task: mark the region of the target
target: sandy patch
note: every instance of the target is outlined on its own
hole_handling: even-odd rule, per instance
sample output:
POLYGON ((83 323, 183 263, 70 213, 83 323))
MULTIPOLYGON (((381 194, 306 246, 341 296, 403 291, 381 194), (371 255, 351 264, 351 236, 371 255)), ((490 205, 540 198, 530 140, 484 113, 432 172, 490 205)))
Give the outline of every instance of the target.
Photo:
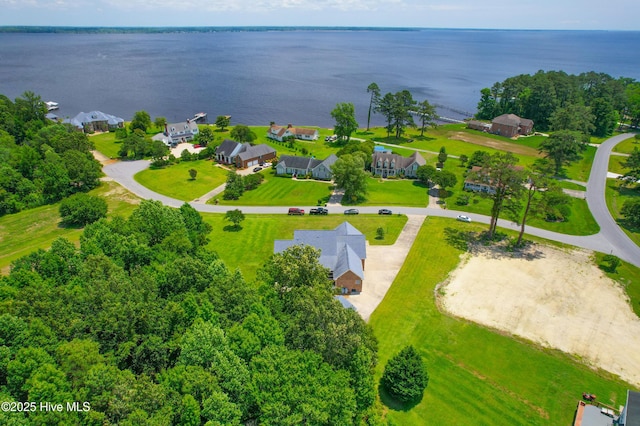
POLYGON ((516 140, 514 143, 508 143, 485 137, 473 135, 463 132, 455 132, 450 135, 449 139, 462 141, 499 150, 508 151, 517 154, 536 157, 542 157, 542 154, 535 149, 524 145, 518 145, 516 140))
POLYGON ((632 311, 625 293, 619 284, 605 276, 591 261, 591 252, 577 251, 568 252, 544 246, 536 246, 536 254, 527 259, 507 257, 486 251, 469 258, 452 274, 448 283, 441 289, 444 295, 440 297, 441 306, 452 314, 503 331, 525 338, 546 347, 552 347, 577 356, 588 364, 619 375, 623 379, 635 385, 640 385, 640 320, 632 311))
POLYGON ((188 143, 179 143, 175 148, 171 148, 170 151, 175 157, 180 157, 182 151, 186 149, 186 150, 192 154, 198 153, 204 149, 204 147, 195 148, 194 144, 188 143))

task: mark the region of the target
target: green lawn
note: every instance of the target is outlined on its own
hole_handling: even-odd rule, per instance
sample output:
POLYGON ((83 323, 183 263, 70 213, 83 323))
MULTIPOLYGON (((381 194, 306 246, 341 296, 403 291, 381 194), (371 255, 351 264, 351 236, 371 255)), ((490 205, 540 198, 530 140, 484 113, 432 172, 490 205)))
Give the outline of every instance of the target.
POLYGON ((115 132, 109 132, 107 133, 102 133, 89 136, 89 140, 93 142, 97 150, 106 156, 112 158, 119 158, 118 153, 120 149, 122 141, 116 141, 115 132))
POLYGON ((640 149, 640 141, 634 138, 630 138, 616 145, 613 150, 615 152, 625 153, 629 154, 633 152, 634 148, 636 148, 640 149))
MULTIPOLYGON (((47 249, 56 238, 63 237, 73 242, 77 242, 82 231, 82 228, 69 228, 60 226, 59 203, 56 203, 0 217, 0 268, 5 274, 11 262, 39 248, 47 249)), ((127 217, 134 209, 138 199, 115 182, 103 182, 101 186, 88 193, 105 197, 108 203, 108 216, 118 215, 127 217)))
POLYGON ((406 179, 386 180, 372 178, 368 180, 368 191, 365 202, 358 204, 360 205, 387 206, 398 206, 427 207, 429 200, 428 191, 428 187, 419 181, 406 179))
POLYGON ((223 200, 221 196, 217 197, 221 205, 245 205, 268 206, 299 206, 318 205, 319 199, 322 205, 327 202, 332 191, 332 186, 329 182, 325 182, 310 180, 294 180, 289 177, 275 176, 273 170, 268 170, 261 172, 266 178, 256 189, 244 192, 239 200, 223 200))
POLYGON ((512 425, 516 424, 539 425, 571 425, 578 400, 585 390, 597 394, 600 401, 617 407, 624 402, 628 385, 606 374, 576 363, 567 355, 514 339, 469 322, 452 318, 442 313, 434 303, 434 289, 458 264, 462 251, 447 243, 447 230, 478 230, 484 228, 475 224, 463 224, 442 218, 429 218, 423 226, 400 272, 382 303, 372 315, 370 322, 379 341, 379 362, 376 370, 378 379, 387 361, 405 345, 412 344, 425 359, 430 376, 429 385, 421 402, 413 408, 389 409, 388 416, 395 424, 410 425, 512 425))
POLYGON ((596 148, 591 146, 587 146, 586 150, 581 153, 581 159, 575 162, 570 165, 563 168, 564 177, 575 180, 583 182, 587 182, 589 177, 596 151, 596 148))
POLYGON ((606 254, 600 253, 596 253, 596 260, 600 267, 605 273, 609 277, 619 282, 623 287, 629 297, 631 306, 636 315, 640 316, 640 269, 624 261, 623 260, 615 272, 611 272, 608 268, 608 262, 602 261, 606 254))
POLYGON ((160 169, 146 169, 136 174, 134 178, 137 182, 154 191, 161 194, 184 201, 191 201, 200 197, 219 186, 225 183, 227 171, 214 165, 211 161, 205 160, 182 162, 160 169), (198 172, 195 180, 191 180, 189 173, 189 169, 194 169, 198 172))
POLYGON ((605 190, 606 203, 611 214, 623 231, 640 247, 640 229, 629 226, 620 213, 622 207, 625 201, 631 199, 640 197, 640 189, 621 185, 622 181, 615 179, 607 179, 605 190))
POLYGON ((624 174, 630 170, 623 166, 623 163, 627 161, 627 157, 620 156, 614 155, 610 155, 609 160, 608 171, 613 173, 624 174))
POLYGON ((224 214, 203 214, 204 219, 214 228, 210 236, 209 248, 217 252, 230 269, 240 268, 244 276, 249 280, 253 280, 257 271, 273 253, 273 241, 277 239, 292 239, 294 230, 299 229, 333 229, 346 220, 365 235, 371 245, 386 245, 393 244, 407 221, 407 217, 403 215, 382 216, 374 215, 362 215, 346 217, 342 215, 312 216, 262 215, 246 215, 246 220, 241 223, 242 229, 238 231, 231 230, 229 222, 224 220, 224 214), (386 234, 384 240, 375 240, 377 227, 384 227, 386 234))
POLYGON ((558 185, 562 188, 582 191, 586 191, 586 187, 575 183, 560 179, 556 181, 558 185))

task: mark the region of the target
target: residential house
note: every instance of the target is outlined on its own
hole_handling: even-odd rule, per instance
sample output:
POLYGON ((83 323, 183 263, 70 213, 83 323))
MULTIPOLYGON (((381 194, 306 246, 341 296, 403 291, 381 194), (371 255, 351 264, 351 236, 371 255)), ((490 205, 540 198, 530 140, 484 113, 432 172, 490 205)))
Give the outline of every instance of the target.
POLYGON ((72 118, 63 120, 63 123, 69 123, 85 133, 92 133, 98 131, 106 132, 112 130, 124 127, 124 119, 98 111, 94 111, 87 113, 81 112, 72 118))
MULTIPOLYGON (((640 393, 628 390, 627 395, 626 404, 618 410, 613 407, 600 403, 589 403, 592 399, 583 400, 579 400, 574 419, 573 426, 640 426, 640 393)), ((583 399, 589 398, 591 395, 583 395, 583 399)))
POLYGON ((243 144, 226 138, 216 149, 215 154, 217 161, 224 164, 233 164, 240 168, 245 168, 264 163, 276 157, 276 151, 268 145, 262 144, 253 146, 247 143, 243 144))
POLYGON ((269 129, 267 133, 267 137, 271 139, 277 140, 281 142, 287 137, 291 136, 297 139, 306 140, 317 140, 319 136, 318 130, 309 128, 303 128, 299 127, 295 128, 290 124, 286 127, 280 126, 273 124, 269 129))
POLYGON ((510 138, 520 135, 526 135, 531 133, 533 129, 533 120, 521 118, 514 114, 503 114, 493 119, 490 131, 492 133, 510 138))
POLYGON ((334 282, 336 287, 340 288, 342 294, 354 294, 362 292, 366 255, 366 241, 364 235, 348 222, 344 222, 333 230, 295 230, 293 240, 275 240, 274 245, 274 253, 279 253, 294 245, 310 245, 320 250, 319 262, 330 271, 329 276, 334 282))
POLYGON ((324 160, 321 160, 313 158, 283 155, 279 159, 279 161, 276 167, 276 174, 281 175, 286 174, 296 176, 302 176, 311 175, 314 179, 328 180, 332 180, 332 174, 331 167, 337 159, 336 154, 332 154, 324 160))
POLYGON ((187 120, 186 122, 182 122, 169 124, 165 124, 165 129, 163 133, 164 138, 163 139, 171 145, 176 145, 183 142, 187 142, 193 140, 195 136, 199 133, 198 125, 195 120, 187 120))
MULTIPOLYGON (((473 166, 467 173, 467 178, 465 179, 463 189, 469 191, 476 192, 480 192, 490 194, 495 194, 495 187, 492 183, 492 181, 490 178, 484 179, 480 179, 478 175, 482 170, 482 167, 478 166, 473 166)), ((525 168, 521 166, 514 166, 514 169, 521 171, 525 168)))
POLYGON ((381 152, 374 152, 372 155, 371 170, 372 174, 383 177, 384 178, 392 176, 401 176, 413 178, 417 177, 417 167, 427 164, 425 160, 418 152, 414 152, 410 157, 406 157, 396 154, 381 152))

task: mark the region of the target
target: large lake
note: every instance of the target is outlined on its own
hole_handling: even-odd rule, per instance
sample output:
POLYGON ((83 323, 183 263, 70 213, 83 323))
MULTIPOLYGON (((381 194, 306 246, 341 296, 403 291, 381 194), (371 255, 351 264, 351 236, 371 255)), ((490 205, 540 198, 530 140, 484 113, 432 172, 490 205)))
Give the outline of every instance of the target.
MULTIPOLYGON (((14 99, 28 89, 60 104, 59 116, 66 117, 85 111, 99 110, 130 120, 136 110, 147 110, 152 117, 163 116, 170 121, 181 121, 200 111, 208 112, 210 122, 218 115, 231 115, 233 124, 267 125, 271 121, 283 124, 333 126, 330 112, 338 101, 355 103, 359 125, 365 125, 369 98, 365 88, 375 81, 384 93, 408 89, 418 101, 426 99, 443 107, 438 111, 445 116, 460 117, 460 111, 475 112, 481 89, 511 76, 543 70, 559 70, 575 74, 593 71, 640 80, 640 32, 571 31, 430 30, 408 31, 302 31, 275 31, 145 34, 0 34, 0 93, 14 99)), ((383 120, 379 117, 373 120, 379 125, 383 120)))

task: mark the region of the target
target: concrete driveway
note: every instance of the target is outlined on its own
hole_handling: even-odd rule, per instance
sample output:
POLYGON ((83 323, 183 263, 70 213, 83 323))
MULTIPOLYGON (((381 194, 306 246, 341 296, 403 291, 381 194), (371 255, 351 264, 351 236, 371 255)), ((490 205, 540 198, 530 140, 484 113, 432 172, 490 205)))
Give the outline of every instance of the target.
POLYGON ((361 294, 345 296, 357 309, 362 318, 366 321, 381 302, 395 279, 409 252, 420 228, 426 217, 425 215, 408 215, 408 220, 394 245, 378 246, 370 246, 367 241, 367 257, 365 267, 365 278, 363 282, 363 290, 361 294))

